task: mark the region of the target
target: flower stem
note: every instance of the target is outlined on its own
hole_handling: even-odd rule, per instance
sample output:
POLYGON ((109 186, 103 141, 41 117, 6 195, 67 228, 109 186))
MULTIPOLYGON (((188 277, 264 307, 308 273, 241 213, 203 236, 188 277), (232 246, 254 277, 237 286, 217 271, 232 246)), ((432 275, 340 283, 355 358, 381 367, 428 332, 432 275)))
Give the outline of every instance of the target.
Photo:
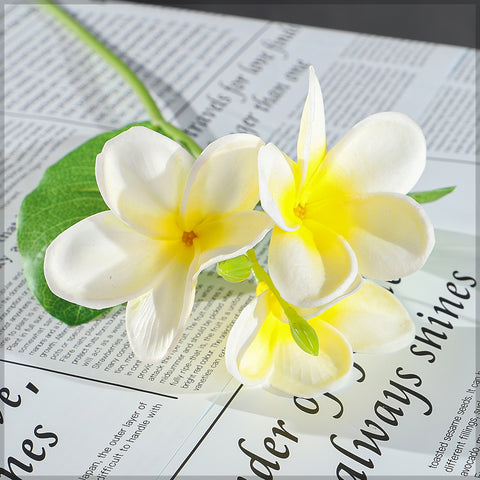
POLYGON ((317 333, 306 320, 300 316, 290 304, 284 300, 273 283, 270 276, 259 263, 256 257, 254 250, 250 249, 246 254, 252 264, 252 268, 257 279, 266 283, 271 292, 273 293, 288 318, 292 335, 299 347, 309 354, 317 356, 319 352, 319 345, 317 333))
POLYGON ((124 79, 134 92, 142 103, 149 117, 154 128, 174 140, 182 144, 192 155, 196 157, 201 153, 202 149, 185 133, 165 120, 149 92, 133 71, 94 36, 90 32, 59 6, 50 0, 42 0, 40 4, 49 13, 72 32, 83 42, 99 55, 124 79))

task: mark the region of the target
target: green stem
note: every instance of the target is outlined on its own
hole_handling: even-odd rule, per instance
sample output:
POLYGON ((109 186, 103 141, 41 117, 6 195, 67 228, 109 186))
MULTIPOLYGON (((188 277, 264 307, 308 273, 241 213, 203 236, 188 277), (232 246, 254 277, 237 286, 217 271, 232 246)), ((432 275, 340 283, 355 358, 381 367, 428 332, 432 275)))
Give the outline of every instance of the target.
POLYGON ((183 145, 196 157, 201 153, 202 149, 185 133, 165 120, 149 92, 144 85, 130 68, 107 48, 94 36, 63 9, 50 0, 42 0, 40 3, 44 8, 50 14, 66 27, 88 46, 105 60, 129 85, 142 103, 155 129, 159 130, 167 136, 183 145))
POLYGON ((252 264, 252 268, 257 279, 266 283, 271 292, 273 293, 288 318, 292 335, 298 346, 308 353, 317 356, 319 352, 319 346, 318 337, 315 331, 304 318, 302 318, 290 304, 284 300, 273 283, 272 279, 259 263, 256 257, 254 250, 250 249, 246 254, 252 264))

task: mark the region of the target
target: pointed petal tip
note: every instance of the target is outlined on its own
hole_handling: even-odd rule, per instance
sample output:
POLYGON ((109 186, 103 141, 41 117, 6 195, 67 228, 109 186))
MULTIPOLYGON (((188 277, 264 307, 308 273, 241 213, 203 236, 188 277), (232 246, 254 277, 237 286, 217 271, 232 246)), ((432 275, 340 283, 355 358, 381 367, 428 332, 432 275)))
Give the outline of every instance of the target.
POLYGON ((297 159, 301 175, 301 185, 303 186, 317 169, 324 159, 326 151, 326 139, 324 109, 323 97, 319 81, 312 66, 309 70, 309 77, 308 92, 302 113, 297 144, 297 159))

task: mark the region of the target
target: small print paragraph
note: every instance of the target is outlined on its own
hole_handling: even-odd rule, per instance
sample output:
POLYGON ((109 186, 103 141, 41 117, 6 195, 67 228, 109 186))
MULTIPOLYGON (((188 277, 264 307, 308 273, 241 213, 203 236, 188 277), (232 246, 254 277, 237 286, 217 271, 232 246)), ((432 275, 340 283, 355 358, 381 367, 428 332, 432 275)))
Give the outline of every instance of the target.
POLYGON ((480 451, 480 436, 477 432, 477 427, 480 416, 480 402, 476 397, 477 388, 480 384, 480 372, 477 372, 475 377, 471 384, 465 391, 458 404, 458 407, 445 431, 444 435, 440 441, 429 467, 443 473, 459 475, 465 477, 470 476, 480 478, 480 472, 475 471, 476 461, 478 455, 480 451))
POLYGON ((128 454, 142 434, 148 427, 155 416, 163 405, 159 403, 149 406, 144 402, 140 401, 136 408, 125 420, 120 426, 105 446, 97 453, 96 458, 78 479, 81 480, 87 480, 95 476, 95 480, 105 480, 117 467, 124 457, 128 454))

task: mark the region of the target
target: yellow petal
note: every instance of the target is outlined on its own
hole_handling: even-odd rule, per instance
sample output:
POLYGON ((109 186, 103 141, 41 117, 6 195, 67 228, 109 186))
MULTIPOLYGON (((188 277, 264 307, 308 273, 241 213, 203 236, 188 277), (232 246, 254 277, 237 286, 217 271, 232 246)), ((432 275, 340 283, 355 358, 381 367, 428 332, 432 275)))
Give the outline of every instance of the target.
POLYGON ((247 134, 233 134, 217 139, 204 150, 195 163, 188 178, 181 206, 181 214, 185 223, 184 227, 187 231, 191 230, 208 216, 233 214, 237 212, 252 210, 259 201, 258 182, 258 170, 257 161, 258 151, 263 144, 262 140, 255 136, 247 134))
POLYGON ((302 184, 318 167, 325 155, 326 149, 326 140, 324 110, 323 99, 321 89, 313 68, 309 68, 309 90, 302 114, 297 147, 297 160, 300 168, 302 184))
POLYGON ((404 114, 393 112, 383 112, 369 116, 356 125, 328 152, 322 165, 322 174, 327 172, 321 181, 333 185, 343 185, 348 191, 365 193, 382 192, 408 193, 418 180, 424 169, 426 160, 426 152, 425 139, 421 129, 414 121, 404 114))
POLYGON ((300 219, 295 215, 294 210, 296 206, 296 189, 294 172, 295 164, 282 152, 277 147, 272 144, 268 144, 260 149, 258 157, 259 181, 259 190, 262 207, 282 230, 289 231, 293 231, 297 229, 300 224, 300 219))
POLYGON ((312 322, 327 321, 345 335, 355 352, 364 353, 383 353, 395 351, 408 346, 411 342, 415 334, 415 327, 408 313, 396 297, 385 289, 369 280, 365 280, 364 284, 357 292, 337 303, 312 322))
POLYGON ((315 222, 309 221, 307 226, 303 225, 295 232, 284 232, 277 228, 273 229, 269 250, 269 257, 268 264, 270 276, 281 295, 286 301, 296 306, 306 308, 317 307, 330 303, 349 289, 357 278, 358 270, 356 259, 352 250, 342 238, 330 230, 315 222))
POLYGON ((411 274, 421 268, 432 251, 435 242, 433 227, 424 210, 421 206, 409 197, 399 194, 376 194, 354 198, 347 206, 349 216, 351 220, 350 226, 341 233, 355 251, 358 260, 360 273, 369 277, 385 280, 390 280, 411 274))

